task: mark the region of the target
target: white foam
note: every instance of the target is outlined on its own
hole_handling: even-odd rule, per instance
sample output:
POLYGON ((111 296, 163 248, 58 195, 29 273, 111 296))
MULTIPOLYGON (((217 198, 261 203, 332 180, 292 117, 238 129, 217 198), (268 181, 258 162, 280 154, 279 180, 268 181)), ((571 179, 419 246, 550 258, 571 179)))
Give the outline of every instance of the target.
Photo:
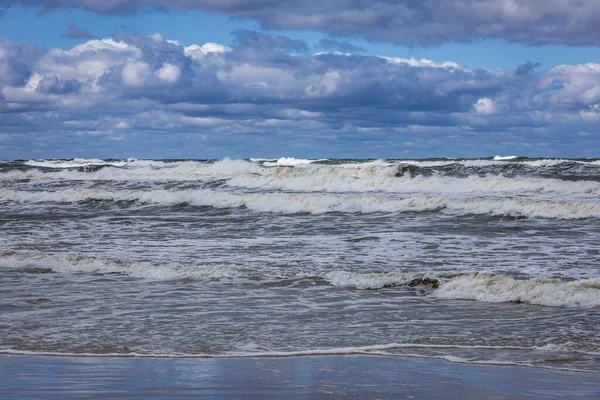
POLYGON ((377 273, 357 273, 345 271, 331 271, 324 276, 327 281, 335 286, 352 287, 358 289, 378 289, 391 286, 404 285, 408 283, 436 283, 437 287, 433 287, 432 295, 437 298, 452 299, 474 300, 484 302, 519 302, 537 305, 557 307, 600 307, 600 278, 594 278, 570 281, 542 278, 535 278, 520 280, 505 276, 497 276, 482 274, 464 274, 452 277, 452 272, 402 273, 393 272, 377 273))
POLYGON ((394 350, 411 349, 462 349, 524 351, 530 351, 536 349, 528 347, 494 346, 476 346, 444 345, 409 343, 392 343, 388 344, 332 348, 311 349, 292 351, 263 351, 259 352, 237 351, 221 354, 197 353, 158 353, 154 352, 146 353, 137 352, 119 353, 91 353, 87 352, 81 353, 19 350, 11 348, 0 348, 0 354, 17 355, 74 357, 117 358, 203 358, 220 359, 243 358, 286 358, 310 356, 339 356, 348 355, 371 356, 403 357, 433 359, 437 359, 455 363, 486 365, 508 365, 541 368, 551 370, 590 373, 595 373, 595 370, 556 367, 527 361, 489 360, 476 360, 450 355, 431 355, 418 353, 394 352, 394 350))
POLYGON ((358 289, 379 289, 385 287, 396 286, 405 284, 423 276, 423 274, 413 273, 394 272, 376 273, 364 273, 352 272, 341 270, 337 270, 335 271, 331 271, 325 274, 324 277, 332 286, 350 287, 358 289))
POLYGON ((495 161, 512 160, 518 158, 518 156, 501 156, 497 155, 492 159, 495 161))
POLYGON ((600 278, 593 278, 568 281, 544 278, 516 279, 506 276, 481 274, 460 274, 456 271, 441 271, 360 273, 343 270, 317 271, 313 270, 295 271, 280 269, 271 269, 267 270, 240 268, 223 265, 217 266, 154 264, 148 263, 115 261, 67 253, 5 252, 0 254, 0 268, 20 269, 25 268, 50 268, 53 272, 70 273, 99 273, 103 274, 118 273, 141 278, 157 280, 191 279, 198 280, 206 280, 229 277, 256 277, 274 279, 290 277, 321 277, 334 286, 349 287, 360 289, 379 289, 385 287, 407 285, 431 285, 429 293, 436 298, 472 300, 484 302, 516 302, 555 307, 600 307, 600 278))
POLYGON ((53 272, 68 273, 97 273, 104 274, 119 273, 134 277, 157 280, 194 279, 203 280, 217 278, 243 276, 250 276, 251 272, 226 266, 185 266, 144 263, 123 262, 83 256, 67 253, 48 254, 29 252, 6 252, 0 254, 0 268, 11 268, 15 269, 30 268, 50 268, 53 272))
POLYGON ((565 281, 554 279, 538 278, 523 280, 519 280, 504 276, 487 276, 483 274, 475 274, 456 277, 441 284, 438 289, 434 291, 433 295, 439 298, 450 299, 464 299, 488 302, 519 302, 545 306, 564 307, 600 307, 600 278, 587 279, 574 281, 565 281))
POLYGON ((507 178, 502 176, 471 176, 463 178, 434 175, 430 177, 418 176, 412 178, 408 176, 396 177, 399 168, 395 165, 374 163, 369 165, 359 164, 351 164, 340 166, 309 165, 298 168, 265 169, 250 175, 234 175, 228 182, 229 186, 241 188, 288 190, 310 192, 375 192, 398 193, 431 193, 488 196, 495 193, 517 193, 521 195, 573 194, 596 195, 600 193, 600 183, 592 181, 580 182, 573 182, 556 179, 546 179, 530 177, 507 178))
POLYGON ((228 178, 237 175, 249 175, 261 172, 264 168, 258 164, 249 161, 226 159, 215 162, 189 161, 167 162, 160 161, 131 159, 123 162, 105 162, 101 160, 84 160, 76 162, 68 161, 32 161, 27 165, 42 167, 50 167, 60 170, 54 171, 30 170, 25 171, 13 170, 0 174, 0 179, 36 179, 47 180, 58 179, 80 181, 94 180, 107 181, 200 181, 228 178), (86 172, 70 169, 74 167, 93 166, 91 165, 121 167, 119 168, 106 168, 90 172, 86 172))
MULTIPOLYGON (((486 167, 507 165, 507 161, 517 160, 520 156, 495 156, 492 160, 488 159, 477 159, 455 160, 450 159, 433 161, 429 160, 403 160, 399 163, 413 165, 423 167, 436 167, 452 165, 458 165, 466 167, 486 167)), ((525 159, 513 162, 520 164, 535 167, 548 167, 574 163, 584 165, 600 165, 600 160, 576 160, 556 158, 550 159, 525 159)))
POLYGON ((267 161, 262 164, 268 166, 296 166, 305 164, 309 164, 318 161, 326 161, 323 159, 297 159, 293 157, 280 157, 277 161, 273 162, 267 161))
POLYGON ((267 161, 271 161, 275 162, 276 160, 277 159, 263 158, 249 158, 249 161, 254 162, 258 162, 256 163, 267 161))
MULTIPOLYGON (((205 181, 227 179, 230 186, 239 188, 268 189, 314 192, 375 192, 398 193, 431 193, 487 196, 496 193, 514 193, 531 195, 566 194, 582 194, 596 197, 600 191, 600 183, 592 181, 574 182, 557 179, 547 179, 528 177, 479 176, 475 174, 465 178, 435 175, 428 177, 418 175, 411 179, 409 175, 396 177, 400 165, 412 165, 420 167, 432 167, 453 164, 459 164, 469 167, 476 167, 505 164, 507 161, 476 160, 454 161, 430 161, 407 160, 400 163, 381 160, 362 162, 353 161, 334 165, 315 164, 315 160, 287 158, 275 160, 265 161, 261 159, 241 160, 225 159, 217 162, 185 161, 170 162, 132 159, 125 161, 105 161, 97 159, 53 160, 33 160, 25 163, 30 166, 51 167, 55 171, 30 169, 26 170, 10 169, 0 174, 0 180, 24 179, 37 180, 49 180, 56 179, 82 181, 94 180, 107 181, 205 181), (72 168, 84 166, 108 166, 95 171, 80 171, 72 168)), ((522 162, 535 167, 551 166, 572 160, 532 160, 522 162)))
MULTIPOLYGON (((464 345, 447 345, 412 343, 391 343, 385 344, 345 347, 311 349, 291 351, 236 351, 220 354, 198 353, 171 353, 167 354, 161 353, 141 353, 137 352, 123 353, 85 353, 57 352, 18 350, 8 348, 0 349, 0 353, 9 354, 38 355, 58 356, 93 357, 139 357, 168 358, 244 358, 267 357, 291 357, 317 355, 348 355, 352 354, 375 355, 385 355, 390 356, 399 355, 388 351, 402 349, 467 349, 490 350, 532 350, 535 348, 529 347, 508 346, 464 345)), ((402 356, 407 356, 422 357, 419 355, 414 355, 398 354, 402 356)), ((439 358, 437 357, 422 356, 428 358, 439 358)))
POLYGON ((517 217, 568 219, 600 218, 600 203, 584 202, 561 202, 495 198, 485 199, 455 199, 442 196, 419 196, 395 197, 360 194, 292 193, 250 193, 234 191, 219 191, 206 189, 192 190, 110 190, 90 189, 70 189, 59 191, 38 191, 34 192, 5 189, 0 189, 0 201, 9 201, 23 203, 43 203, 52 202, 73 203, 88 200, 137 201, 142 203, 170 205, 184 203, 196 206, 207 206, 219 208, 238 208, 243 206, 253 211, 289 214, 302 213, 321 214, 331 212, 360 213, 383 213, 436 211, 456 215, 472 214, 517 217))
POLYGON ((74 168, 88 166, 110 165, 111 166, 122 166, 127 163, 123 161, 107 161, 99 159, 92 159, 76 158, 71 160, 46 160, 42 159, 38 160, 30 160, 25 162, 24 164, 29 166, 40 167, 55 168, 59 169, 66 168, 74 168))

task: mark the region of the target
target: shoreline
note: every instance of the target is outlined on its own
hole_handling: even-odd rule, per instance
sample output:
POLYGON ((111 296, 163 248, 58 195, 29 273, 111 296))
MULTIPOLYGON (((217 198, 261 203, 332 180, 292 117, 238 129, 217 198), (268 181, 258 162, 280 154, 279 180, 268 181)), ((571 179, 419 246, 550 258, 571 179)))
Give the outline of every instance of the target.
POLYGON ((444 399, 455 400, 470 398, 501 399, 547 399, 552 398, 595 399, 600 397, 600 380, 589 376, 600 374, 552 370, 519 366, 465 364, 437 359, 398 356, 390 357, 375 355, 343 355, 276 357, 181 358, 56 356, 14 355, 0 354, 0 398, 33 398, 56 399, 93 398, 153 399, 202 397, 214 399, 247 398, 251 399, 294 398, 326 399, 333 398, 393 398, 444 399))
POLYGON ((397 354, 369 351, 362 352, 358 351, 341 352, 335 351, 303 351, 287 353, 281 352, 268 353, 230 354, 213 355, 207 354, 150 354, 128 353, 69 353, 35 352, 4 350, 0 350, 0 357, 5 356, 25 357, 74 358, 108 359, 106 358, 125 359, 190 360, 247 359, 290 359, 308 357, 370 357, 420 359, 444 362, 454 364, 487 367, 513 367, 583 374, 600 374, 600 371, 596 371, 571 368, 556 368, 548 366, 513 362, 491 361, 482 361, 472 362, 454 357, 417 355, 407 354, 397 354))

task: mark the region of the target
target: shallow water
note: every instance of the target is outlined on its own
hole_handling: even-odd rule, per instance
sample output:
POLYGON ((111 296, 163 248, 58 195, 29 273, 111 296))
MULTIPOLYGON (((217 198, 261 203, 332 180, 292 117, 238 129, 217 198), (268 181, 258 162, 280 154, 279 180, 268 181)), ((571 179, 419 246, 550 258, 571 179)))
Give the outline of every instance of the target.
POLYGON ((0 397, 5 398, 82 399, 86 398, 103 399, 180 399, 199 398, 222 399, 272 399, 291 398, 314 399, 384 399, 401 398, 462 400, 468 398, 492 400, 521 400, 566 398, 576 400, 596 400, 600 394, 600 385, 592 374, 514 367, 459 365, 437 360, 409 358, 362 356, 297 357, 291 358, 216 358, 211 359, 131 358, 8 356, 0 354, 0 371, 4 379, 0 380, 0 397))
POLYGON ((516 160, 270 160, 172 161, 150 160, 41 160, 0 162, 0 351, 26 353, 208 356, 376 353, 425 356, 472 363, 502 363, 587 371, 600 371, 600 162, 596 160, 516 160))

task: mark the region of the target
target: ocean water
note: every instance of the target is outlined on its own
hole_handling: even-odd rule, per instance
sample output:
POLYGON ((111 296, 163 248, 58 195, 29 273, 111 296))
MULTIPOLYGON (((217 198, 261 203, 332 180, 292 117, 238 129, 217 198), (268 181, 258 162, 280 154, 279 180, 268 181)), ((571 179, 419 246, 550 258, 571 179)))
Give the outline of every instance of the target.
POLYGON ((123 356, 195 357, 292 356, 308 354, 372 354, 439 358, 462 363, 509 364, 579 371, 600 371, 600 160, 498 158, 490 159, 370 160, 300 160, 291 158, 236 160, 103 160, 95 159, 0 161, 0 353, 123 356))

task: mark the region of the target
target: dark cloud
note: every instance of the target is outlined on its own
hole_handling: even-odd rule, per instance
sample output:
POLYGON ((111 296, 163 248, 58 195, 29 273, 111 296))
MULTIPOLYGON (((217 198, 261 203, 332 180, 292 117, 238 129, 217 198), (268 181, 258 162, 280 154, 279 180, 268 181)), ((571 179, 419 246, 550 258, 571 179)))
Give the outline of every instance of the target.
POLYGON ((79 27, 74 23, 68 25, 66 31, 60 36, 64 38, 75 39, 91 39, 95 36, 87 30, 79 27))
POLYGON ((482 142, 475 136, 486 135, 487 144, 509 135, 533 146, 539 136, 560 143, 569 143, 571 132, 594 132, 600 121, 600 64, 564 65, 522 77, 537 66, 531 61, 516 69, 469 69, 452 62, 437 63, 426 59, 376 57, 363 55, 288 53, 305 47, 289 38, 247 31, 236 31, 237 46, 230 48, 213 43, 185 47, 158 34, 143 36, 117 35, 111 38, 87 41, 68 50, 57 49, 41 50, 31 45, 0 40, 0 135, 34 133, 38 136, 45 132, 52 136, 87 135, 113 140, 118 137, 139 137, 143 132, 152 133, 157 146, 173 135, 191 135, 220 143, 232 141, 244 146, 268 146, 272 143, 317 143, 325 139, 329 146, 345 146, 350 143, 377 143, 378 148, 396 148, 406 141, 426 147, 440 144, 448 136, 475 152, 481 151, 482 142))
POLYGON ((282 0, 117 0, 106 1, 86 0, 0 0, 0 7, 15 4, 38 7, 46 11, 61 8, 79 8, 102 13, 127 13, 151 9, 200 9, 220 12, 240 17, 256 19, 266 27, 282 29, 303 29, 316 30, 339 36, 350 36, 408 44, 437 44, 450 41, 468 41, 488 38, 535 44, 600 45, 600 2, 593 0, 566 1, 562 0, 342 0, 335 1, 309 0, 288 1, 282 0))
POLYGON ((534 71, 537 68, 541 66, 542 65, 538 62, 532 63, 534 62, 528 61, 527 62, 521 65, 519 65, 515 71, 516 76, 522 76, 527 75, 534 71))
POLYGON ((293 39, 280 35, 270 34, 243 29, 238 29, 232 32, 235 42, 239 47, 243 47, 263 49, 277 49, 291 51, 307 51, 309 46, 302 40, 293 39))
POLYGON ((319 43, 319 47, 325 50, 330 51, 338 51, 348 53, 358 53, 367 51, 362 47, 354 45, 346 40, 340 40, 329 38, 324 38, 326 39, 321 39, 319 43))
POLYGON ((20 86, 24 84, 31 75, 35 60, 39 57, 40 52, 35 46, 24 43, 13 42, 0 37, 0 89, 3 85, 10 86, 20 86))
MULTIPOLYGON (((97 0, 0 0, 0 5, 7 7, 18 4, 28 6, 40 8, 44 12, 49 12, 63 8, 81 8, 90 11, 102 13, 132 13, 144 10, 162 10, 171 6, 170 1, 122 0, 99 1, 97 0)), ((176 3, 187 3, 184 0, 176 3)), ((176 8, 180 5, 174 4, 176 8)))
POLYGON ((49 94, 64 95, 78 92, 81 87, 81 83, 75 79, 63 80, 57 77, 44 77, 38 84, 36 90, 42 93, 49 94))

